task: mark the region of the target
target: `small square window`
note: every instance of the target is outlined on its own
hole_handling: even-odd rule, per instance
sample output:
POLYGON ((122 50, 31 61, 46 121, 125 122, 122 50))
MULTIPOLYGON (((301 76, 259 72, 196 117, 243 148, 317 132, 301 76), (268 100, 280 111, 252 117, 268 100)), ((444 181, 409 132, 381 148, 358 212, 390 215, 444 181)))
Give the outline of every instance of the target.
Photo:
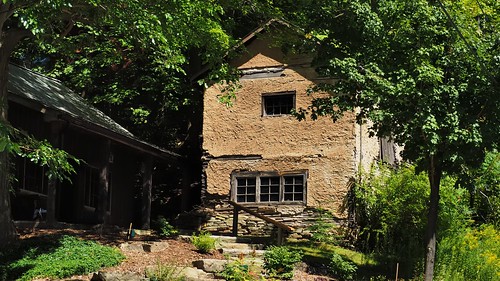
POLYGON ((256 202, 256 178, 237 178, 237 186, 236 191, 237 189, 236 196, 237 202, 256 202))
POLYGON ((260 201, 263 202, 279 201, 280 179, 279 177, 260 177, 260 201))
POLYGON ((286 93, 272 94, 266 94, 262 96, 263 104, 263 116, 273 116, 286 115, 291 114, 291 110, 295 108, 295 92, 284 92, 286 93))

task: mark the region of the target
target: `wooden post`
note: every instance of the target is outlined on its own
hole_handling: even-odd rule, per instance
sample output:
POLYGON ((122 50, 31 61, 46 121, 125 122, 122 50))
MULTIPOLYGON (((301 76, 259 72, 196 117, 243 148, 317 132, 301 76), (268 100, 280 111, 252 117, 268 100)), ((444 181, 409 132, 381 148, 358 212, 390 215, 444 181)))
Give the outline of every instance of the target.
MULTIPOLYGON (((47 210, 46 217, 46 221, 47 225, 52 226, 56 225, 56 213, 57 183, 57 179, 49 179, 47 186, 47 197, 46 206, 47 210)), ((53 147, 57 148, 61 148, 60 136, 63 126, 63 122, 59 120, 55 120, 50 122, 50 135, 49 139, 53 147)))
POLYGON ((147 156, 143 163, 142 172, 142 198, 141 221, 141 229, 150 229, 151 213, 152 189, 152 172, 153 160, 151 156, 147 156))
POLYGON ((98 223, 102 224, 106 223, 106 216, 108 207, 109 185, 109 164, 111 149, 111 140, 106 140, 102 147, 102 151, 100 163, 99 178, 98 201, 96 210, 98 223))
POLYGON ((233 211, 233 224, 232 233, 234 237, 237 237, 238 235, 238 220, 239 208, 236 206, 234 206, 233 211))
POLYGON ((277 244, 278 246, 282 246, 284 241, 284 236, 283 229, 279 227, 278 226, 277 239, 277 244))

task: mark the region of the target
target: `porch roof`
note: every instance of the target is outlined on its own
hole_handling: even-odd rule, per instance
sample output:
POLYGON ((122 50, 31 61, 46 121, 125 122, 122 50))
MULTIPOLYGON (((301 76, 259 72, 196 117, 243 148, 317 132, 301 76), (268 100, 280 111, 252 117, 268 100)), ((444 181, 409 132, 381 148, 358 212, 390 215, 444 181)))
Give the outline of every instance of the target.
POLYGON ((168 159, 181 157, 180 155, 151 144, 139 139, 104 113, 94 107, 81 97, 57 80, 40 74, 25 68, 10 64, 9 67, 9 78, 8 82, 9 100, 19 103, 44 113, 48 111, 53 111, 58 119, 67 121, 72 125, 102 136, 153 156, 168 159))

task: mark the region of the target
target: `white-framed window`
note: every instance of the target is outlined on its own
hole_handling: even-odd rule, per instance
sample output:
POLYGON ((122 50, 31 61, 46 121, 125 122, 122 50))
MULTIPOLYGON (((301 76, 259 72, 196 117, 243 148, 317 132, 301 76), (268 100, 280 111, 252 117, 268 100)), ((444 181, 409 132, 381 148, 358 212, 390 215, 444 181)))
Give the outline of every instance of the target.
POLYGON ((295 98, 296 94, 295 91, 288 91, 286 92, 268 93, 262 94, 262 116, 274 116, 289 115, 294 108, 295 110, 295 98))
POLYGON ((232 174, 232 189, 231 196, 232 200, 238 203, 305 203, 306 199, 307 181, 307 171, 294 171, 286 173, 268 172, 236 172, 232 174))

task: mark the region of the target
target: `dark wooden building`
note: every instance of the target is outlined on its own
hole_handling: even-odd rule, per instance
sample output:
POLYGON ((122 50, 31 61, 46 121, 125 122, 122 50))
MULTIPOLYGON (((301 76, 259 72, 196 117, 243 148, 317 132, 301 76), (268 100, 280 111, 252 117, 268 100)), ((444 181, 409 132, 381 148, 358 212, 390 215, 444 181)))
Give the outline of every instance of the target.
POLYGON ((21 67, 10 64, 9 89, 9 106, 8 119, 13 126, 26 132, 39 139, 47 139, 53 146, 64 150, 82 160, 71 180, 62 182, 49 181, 45 175, 44 168, 32 163, 27 159, 19 158, 15 159, 15 178, 14 187, 15 191, 11 197, 12 205, 12 213, 14 220, 32 220, 35 207, 47 210, 46 217, 47 223, 63 222, 87 224, 104 223, 125 226, 132 222, 143 228, 149 228, 151 207, 152 171, 155 163, 162 163, 178 169, 183 158, 176 154, 142 141, 91 105, 60 82, 21 67))

